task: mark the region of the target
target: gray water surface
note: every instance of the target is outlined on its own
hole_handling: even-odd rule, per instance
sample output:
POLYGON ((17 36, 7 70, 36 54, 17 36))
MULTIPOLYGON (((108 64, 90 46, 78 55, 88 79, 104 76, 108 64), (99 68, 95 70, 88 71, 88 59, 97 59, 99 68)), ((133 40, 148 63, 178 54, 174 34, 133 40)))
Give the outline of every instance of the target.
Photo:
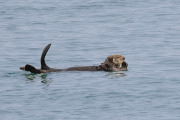
POLYGON ((0 0, 0 7, 0 86, 0 119, 3 120, 136 120, 180 120, 180 56, 180 0, 143 0, 89 0, 91 1, 79 0, 68 1, 66 0, 55 0, 51 1, 39 0, 12 0, 0 0), (67 72, 43 74, 37 75, 22 71, 18 69, 26 64, 30 64, 39 68, 40 66, 40 57, 43 49, 48 43, 53 43, 46 57, 47 64, 51 67, 58 68, 65 68, 73 66, 100 65, 104 61, 106 57, 112 54, 121 54, 126 57, 126 61, 129 64, 128 71, 112 72, 67 72))

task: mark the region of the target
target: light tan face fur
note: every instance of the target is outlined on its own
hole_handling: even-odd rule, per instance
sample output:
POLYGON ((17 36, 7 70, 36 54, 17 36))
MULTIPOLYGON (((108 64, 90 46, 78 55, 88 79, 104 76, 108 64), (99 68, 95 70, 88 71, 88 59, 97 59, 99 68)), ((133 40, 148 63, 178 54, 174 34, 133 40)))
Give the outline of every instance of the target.
POLYGON ((105 61, 102 65, 111 71, 128 70, 127 69, 128 64, 124 61, 125 59, 125 57, 121 55, 111 55, 107 57, 105 61))
POLYGON ((121 55, 111 55, 107 57, 105 61, 112 64, 112 63, 117 64, 122 64, 122 63, 125 59, 125 57, 121 55))

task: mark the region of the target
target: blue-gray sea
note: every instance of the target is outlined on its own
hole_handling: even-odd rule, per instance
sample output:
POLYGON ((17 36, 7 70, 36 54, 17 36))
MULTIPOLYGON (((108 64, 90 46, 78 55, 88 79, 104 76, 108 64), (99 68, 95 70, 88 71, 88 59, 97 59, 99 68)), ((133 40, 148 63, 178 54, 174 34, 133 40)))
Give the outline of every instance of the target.
POLYGON ((0 3, 0 120, 179 120, 180 118, 180 0, 80 0, 1 0, 0 3), (40 69, 40 57, 43 49, 48 43, 53 43, 46 57, 47 64, 51 67, 58 68, 65 68, 75 66, 99 65, 104 61, 106 57, 112 54, 120 54, 124 56, 129 65, 128 71, 112 72, 65 72, 42 74, 32 74, 29 72, 22 71, 18 68, 26 64, 30 64, 40 69))

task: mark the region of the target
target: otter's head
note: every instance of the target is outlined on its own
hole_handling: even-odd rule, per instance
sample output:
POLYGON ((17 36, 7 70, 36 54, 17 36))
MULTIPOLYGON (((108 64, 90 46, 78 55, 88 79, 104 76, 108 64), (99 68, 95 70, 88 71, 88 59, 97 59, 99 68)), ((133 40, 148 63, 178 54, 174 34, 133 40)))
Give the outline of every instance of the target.
POLYGON ((104 63, 102 63, 102 66, 105 70, 110 71, 123 71, 127 70, 128 64, 124 61, 125 59, 125 57, 121 55, 111 55, 107 57, 104 63))

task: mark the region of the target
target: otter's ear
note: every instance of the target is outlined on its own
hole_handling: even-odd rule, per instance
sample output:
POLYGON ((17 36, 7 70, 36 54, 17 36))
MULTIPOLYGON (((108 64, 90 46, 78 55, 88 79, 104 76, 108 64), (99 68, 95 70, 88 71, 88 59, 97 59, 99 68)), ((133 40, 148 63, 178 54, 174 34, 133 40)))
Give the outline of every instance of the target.
POLYGON ((111 57, 107 60, 111 63, 113 63, 114 59, 113 61, 113 57, 111 57))

